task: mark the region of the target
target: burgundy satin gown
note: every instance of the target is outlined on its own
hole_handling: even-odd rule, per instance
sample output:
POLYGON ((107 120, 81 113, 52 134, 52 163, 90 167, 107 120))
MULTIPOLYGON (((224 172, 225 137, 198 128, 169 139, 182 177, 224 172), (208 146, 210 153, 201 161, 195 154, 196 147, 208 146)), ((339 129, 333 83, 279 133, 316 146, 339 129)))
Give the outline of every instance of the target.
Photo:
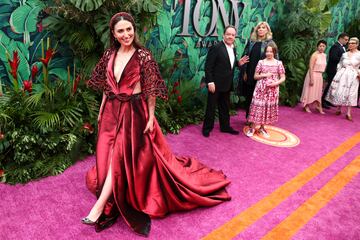
POLYGON ((111 163, 112 169, 112 187, 113 193, 106 205, 104 212, 108 216, 120 214, 128 225, 139 234, 148 235, 150 230, 150 218, 162 217, 171 212, 189 210, 201 206, 209 207, 231 199, 225 189, 230 182, 221 171, 214 171, 193 158, 175 156, 171 151, 156 120, 154 122, 154 129, 152 133, 143 134, 147 123, 148 115, 148 108, 146 97, 150 95, 166 98, 167 92, 165 84, 161 77, 156 63, 147 49, 137 49, 127 64, 118 84, 114 78, 113 69, 116 50, 108 50, 97 65, 88 86, 104 91, 106 97, 100 115, 97 146, 96 151, 96 165, 87 174, 87 185, 90 191, 99 197, 111 163), (143 93, 132 95, 135 85, 140 81, 143 93))

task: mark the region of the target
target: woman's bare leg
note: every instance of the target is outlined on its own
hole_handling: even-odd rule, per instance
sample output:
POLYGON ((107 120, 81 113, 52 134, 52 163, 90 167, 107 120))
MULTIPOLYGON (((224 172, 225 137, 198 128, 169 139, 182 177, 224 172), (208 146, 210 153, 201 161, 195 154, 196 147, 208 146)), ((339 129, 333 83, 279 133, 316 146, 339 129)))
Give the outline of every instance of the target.
POLYGON ((349 106, 347 108, 347 115, 351 117, 351 112, 352 108, 353 107, 349 106))
POLYGON ((108 199, 111 196, 112 192, 112 180, 111 163, 110 165, 107 176, 102 189, 100 196, 93 207, 92 208, 88 216, 86 217, 88 218, 92 221, 95 222, 99 217, 103 211, 103 210, 108 199))
POLYGON ((322 104, 318 101, 316 101, 317 106, 317 110, 318 110, 320 114, 325 114, 325 113, 322 108, 322 104))

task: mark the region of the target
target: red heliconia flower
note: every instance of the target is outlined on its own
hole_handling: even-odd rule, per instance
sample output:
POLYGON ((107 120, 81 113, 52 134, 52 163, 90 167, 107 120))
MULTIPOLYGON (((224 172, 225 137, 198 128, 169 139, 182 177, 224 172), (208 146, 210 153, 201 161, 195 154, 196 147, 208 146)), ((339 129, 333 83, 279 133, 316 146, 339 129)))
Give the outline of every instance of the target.
POLYGON ((0 176, 1 178, 4 174, 4 170, 0 169, 0 176))
POLYGON ((30 80, 25 80, 24 82, 23 80, 24 90, 25 91, 26 91, 30 93, 32 92, 32 81, 30 80))
POLYGON ((175 82, 174 83, 173 88, 175 88, 181 84, 177 81, 175 82))
POLYGON ((43 31, 43 27, 42 22, 39 22, 35 25, 37 26, 37 30, 38 32, 42 32, 43 31))
POLYGON ((178 1, 181 6, 184 2, 184 0, 180 0, 178 1))
POLYGON ((17 50, 16 52, 15 50, 13 53, 13 58, 12 62, 9 58, 10 69, 11 68, 10 72, 14 79, 17 79, 17 72, 20 61, 18 54, 17 50))
POLYGON ((94 129, 92 125, 88 122, 86 122, 85 124, 84 122, 83 129, 87 130, 91 135, 94 131, 94 129))
POLYGON ((81 75, 78 75, 75 80, 74 82, 73 89, 73 93, 75 93, 77 89, 77 87, 81 79, 81 75))
POLYGON ((38 69, 37 65, 33 65, 31 69, 31 72, 32 80, 34 80, 37 74, 39 69, 38 69))
POLYGON ((177 101, 180 105, 182 102, 182 96, 180 94, 177 98, 177 101))
POLYGON ((40 58, 40 60, 46 67, 53 56, 54 56, 55 52, 53 49, 49 48, 46 52, 46 54, 45 58, 40 58))
POLYGON ((174 95, 176 95, 180 94, 179 90, 176 89, 176 88, 172 88, 174 89, 172 90, 170 95, 176 94, 174 95))

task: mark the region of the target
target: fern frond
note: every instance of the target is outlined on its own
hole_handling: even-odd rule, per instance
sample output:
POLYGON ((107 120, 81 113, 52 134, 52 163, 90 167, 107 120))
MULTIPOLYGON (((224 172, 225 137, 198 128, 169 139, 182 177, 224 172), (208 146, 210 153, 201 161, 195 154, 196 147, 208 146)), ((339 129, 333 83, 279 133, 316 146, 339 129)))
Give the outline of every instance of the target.
POLYGON ((95 116, 97 116, 99 109, 99 105, 97 100, 96 99, 95 95, 90 93, 86 91, 85 91, 81 93, 81 96, 88 112, 89 113, 89 117, 92 118, 95 116))
POLYGON ((82 112, 83 112, 81 108, 80 107, 72 106, 66 106, 66 107, 60 110, 60 112, 66 124, 67 124, 71 127, 75 126, 78 121, 82 116, 82 112))

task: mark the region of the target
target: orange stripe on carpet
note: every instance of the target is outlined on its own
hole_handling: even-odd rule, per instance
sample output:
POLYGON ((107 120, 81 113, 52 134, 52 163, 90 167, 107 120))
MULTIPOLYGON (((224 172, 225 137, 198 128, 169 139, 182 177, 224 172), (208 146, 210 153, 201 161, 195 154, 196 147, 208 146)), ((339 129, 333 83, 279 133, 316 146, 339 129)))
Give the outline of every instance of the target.
POLYGON ((201 239, 205 240, 213 240, 217 239, 222 240, 231 239, 243 231, 265 215, 298 190, 328 167, 347 152, 360 142, 360 132, 357 133, 336 148, 321 158, 315 163, 293 178, 268 195, 233 218, 201 239))
POLYGON ((360 171, 360 156, 358 156, 334 177, 315 194, 304 203, 285 219, 265 235, 262 239, 266 240, 277 239, 275 240, 290 239, 294 235, 328 203, 331 199, 353 179, 360 171))

